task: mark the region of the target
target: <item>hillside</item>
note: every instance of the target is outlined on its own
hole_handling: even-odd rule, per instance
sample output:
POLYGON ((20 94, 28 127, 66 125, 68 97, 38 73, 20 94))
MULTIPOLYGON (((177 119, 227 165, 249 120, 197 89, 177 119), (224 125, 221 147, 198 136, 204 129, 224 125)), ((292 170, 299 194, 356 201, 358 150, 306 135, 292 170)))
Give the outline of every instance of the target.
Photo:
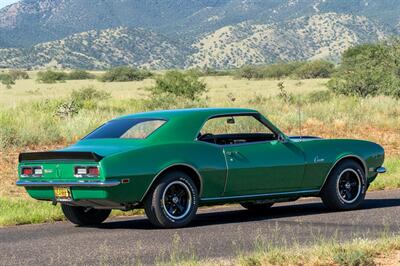
POLYGON ((157 68, 210 66, 215 67, 233 67, 251 63, 267 63, 279 60, 300 60, 316 58, 338 59, 341 52, 352 45, 379 40, 399 34, 400 28, 400 6, 397 0, 382 0, 378 1, 362 0, 346 1, 336 0, 131 0, 23 0, 0 10, 0 67, 42 67, 56 65, 64 67, 94 68, 99 69, 120 65, 148 66, 157 68))
POLYGON ((171 41, 167 38, 159 34, 141 28, 133 29, 120 27, 118 28, 110 29, 99 31, 94 30, 72 35, 66 38, 56 41, 39 44, 27 49, 16 48, 0 49, 0 66, 18 68, 32 68, 55 67, 77 68, 88 69, 103 69, 119 65, 128 65, 152 68, 162 68, 181 67, 184 60, 184 56, 181 52, 186 50, 177 43, 171 41))
POLYGON ((227 65, 237 67, 247 64, 271 63, 278 61, 285 61, 317 59, 323 58, 337 61, 343 51, 356 44, 380 40, 385 37, 385 33, 381 27, 364 17, 359 16, 343 15, 332 13, 321 14, 310 17, 303 17, 281 23, 263 24, 240 23, 234 26, 227 26, 205 36, 193 45, 198 51, 190 56, 188 66, 208 67, 221 68, 227 65))

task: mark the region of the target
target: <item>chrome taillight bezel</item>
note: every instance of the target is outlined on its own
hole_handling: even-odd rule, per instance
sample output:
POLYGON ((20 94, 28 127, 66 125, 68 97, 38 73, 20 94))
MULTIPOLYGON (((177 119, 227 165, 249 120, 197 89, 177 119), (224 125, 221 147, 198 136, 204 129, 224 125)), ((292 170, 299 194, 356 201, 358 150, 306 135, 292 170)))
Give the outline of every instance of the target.
POLYGON ((76 165, 78 166, 74 166, 74 171, 73 169, 74 177, 79 178, 98 178, 100 175, 100 170, 99 166, 91 165, 76 165), (89 174, 89 168, 97 168, 98 174, 99 175, 95 175, 89 174), (78 173, 78 169, 86 169, 86 174, 80 174, 78 173))
POLYGON ((43 166, 29 166, 23 165, 25 166, 21 166, 20 171, 20 176, 23 178, 27 178, 32 177, 36 178, 43 177, 43 166), (28 168, 32 169, 32 174, 28 175, 22 174, 24 173, 24 169, 25 169, 28 168), (40 170, 41 172, 40 174, 36 174, 35 170, 40 170))

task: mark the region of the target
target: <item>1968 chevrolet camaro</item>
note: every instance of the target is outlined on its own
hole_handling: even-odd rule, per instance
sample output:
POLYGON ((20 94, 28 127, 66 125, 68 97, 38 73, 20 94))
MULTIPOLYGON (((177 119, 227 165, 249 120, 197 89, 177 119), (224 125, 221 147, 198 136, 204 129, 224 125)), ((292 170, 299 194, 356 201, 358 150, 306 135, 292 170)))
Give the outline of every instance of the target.
POLYGON ((78 225, 98 225, 109 216, 111 209, 129 210, 143 207, 151 223, 158 227, 168 228, 185 226, 193 219, 199 206, 226 203, 239 203, 250 211, 260 212, 269 209, 275 202, 292 201, 305 196, 320 196, 327 208, 334 210, 347 210, 359 207, 363 201, 368 187, 378 174, 386 171, 382 165, 384 160, 384 149, 377 144, 368 141, 337 139, 323 139, 316 137, 288 137, 257 111, 249 109, 227 108, 206 108, 148 112, 124 116, 107 122, 75 144, 64 149, 50 152, 21 153, 19 157, 19 175, 18 186, 24 186, 32 198, 60 203, 67 220, 78 225))

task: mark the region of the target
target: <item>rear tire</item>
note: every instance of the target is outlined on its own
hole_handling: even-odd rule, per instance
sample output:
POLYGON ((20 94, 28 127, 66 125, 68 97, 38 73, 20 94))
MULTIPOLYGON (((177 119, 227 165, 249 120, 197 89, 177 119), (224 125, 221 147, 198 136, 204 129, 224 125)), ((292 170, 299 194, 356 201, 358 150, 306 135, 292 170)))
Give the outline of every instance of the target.
POLYGON ((179 171, 168 172, 165 176, 164 175, 161 179, 149 192, 145 199, 144 206, 145 212, 150 222, 157 227, 166 228, 176 228, 186 226, 195 217, 197 210, 199 201, 198 190, 190 176, 183 172, 179 171))
POLYGON ((70 222, 80 226, 97 225, 101 224, 101 223, 107 219, 111 212, 111 210, 102 210, 77 206, 72 206, 63 204, 62 203, 61 208, 65 216, 70 222))
POLYGON ((250 202, 246 202, 244 203, 240 203, 241 206, 245 208, 249 211, 255 213, 264 213, 270 209, 274 203, 262 203, 250 202))
POLYGON ((358 208, 364 200, 367 187, 366 179, 363 167, 355 161, 347 160, 338 164, 331 172, 321 192, 321 199, 326 207, 332 210, 350 210, 358 208))

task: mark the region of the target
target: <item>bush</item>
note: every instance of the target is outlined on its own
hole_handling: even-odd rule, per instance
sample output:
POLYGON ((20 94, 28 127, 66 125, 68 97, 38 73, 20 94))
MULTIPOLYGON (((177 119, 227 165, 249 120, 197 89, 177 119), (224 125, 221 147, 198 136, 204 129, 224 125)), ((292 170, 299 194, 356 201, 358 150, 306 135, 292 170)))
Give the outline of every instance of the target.
POLYGON ((235 76, 239 78, 254 79, 263 79, 270 78, 279 79, 290 76, 294 73, 295 70, 299 68, 305 64, 304 62, 292 62, 288 63, 278 63, 270 65, 264 66, 245 66, 236 70, 235 76))
POLYGON ((352 95, 362 97, 373 96, 381 94, 400 98, 400 62, 398 59, 400 56, 400 41, 394 39, 394 41, 375 44, 360 45, 349 49, 342 55, 342 63, 336 75, 328 82, 328 86, 334 93, 346 95, 352 95))
POLYGON ((111 69, 101 76, 100 81, 105 82, 119 82, 136 81, 140 81, 150 77, 153 75, 150 71, 146 70, 142 70, 129 67, 120 67, 112 69, 111 69))
POLYGON ((334 64, 328 61, 322 60, 317 60, 315 61, 307 62, 298 68, 294 71, 294 75, 301 79, 326 78, 329 78, 333 72, 335 68, 334 64))
POLYGON ((24 79, 29 79, 29 76, 27 72, 20 70, 11 70, 10 69, 9 74, 12 78, 13 80, 24 79))
POLYGON ((107 92, 101 91, 96 89, 92 86, 87 86, 89 87, 84 87, 78 90, 73 90, 71 94, 71 97, 72 101, 78 102, 96 100, 105 100, 111 98, 111 94, 107 92))
POLYGON ((64 72, 58 71, 47 70, 45 71, 39 71, 37 75, 37 80, 38 82, 47 83, 51 83, 62 82, 68 79, 68 74, 64 72))
POLYGON ((3 85, 7 85, 5 86, 9 89, 12 87, 10 86, 15 84, 15 81, 10 74, 0 74, 0 80, 3 85))
POLYGON ((72 80, 79 80, 94 79, 96 77, 95 75, 88 72, 84 70, 74 70, 69 73, 68 74, 67 79, 72 80))
POLYGON ((154 87, 149 88, 151 95, 153 99, 155 98, 173 96, 193 101, 199 100, 200 96, 207 91, 206 84, 202 81, 200 81, 198 76, 196 73, 192 72, 183 73, 178 71, 168 71, 165 75, 160 77, 156 79, 156 83, 154 87))

